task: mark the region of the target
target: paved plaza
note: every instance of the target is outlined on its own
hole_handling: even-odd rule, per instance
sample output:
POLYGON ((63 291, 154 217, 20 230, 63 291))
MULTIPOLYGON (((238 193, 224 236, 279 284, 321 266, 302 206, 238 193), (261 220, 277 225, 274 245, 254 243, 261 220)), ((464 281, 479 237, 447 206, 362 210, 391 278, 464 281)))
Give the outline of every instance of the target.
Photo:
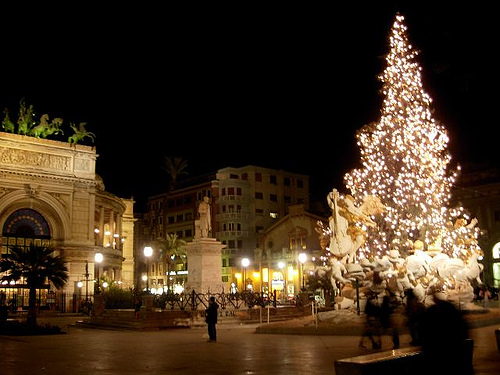
MULTIPOLYGON (((256 325, 220 324, 218 328, 218 343, 207 343, 206 327, 201 327, 165 330, 153 332, 81 328, 70 325, 68 334, 61 335, 25 337, 17 336, 0 336, 0 371, 2 375, 25 374, 122 374, 246 374, 334 374, 334 360, 373 352, 358 347, 359 336, 271 334, 255 334, 256 325)), ((469 330, 474 342, 474 367, 476 375, 500 373, 500 354, 497 350, 494 332, 499 324, 469 330)), ((54 318, 52 322, 65 329, 78 318, 54 318)), ((391 349, 390 337, 383 337, 383 350, 391 349)), ((401 335, 401 347, 408 346, 410 339, 408 335, 401 335)))

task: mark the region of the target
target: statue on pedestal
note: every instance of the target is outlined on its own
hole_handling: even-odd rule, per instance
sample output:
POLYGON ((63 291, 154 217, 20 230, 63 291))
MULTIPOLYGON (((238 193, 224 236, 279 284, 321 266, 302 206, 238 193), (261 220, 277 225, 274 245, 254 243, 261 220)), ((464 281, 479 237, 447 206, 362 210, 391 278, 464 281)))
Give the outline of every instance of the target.
POLYGON ((198 212, 199 218, 198 223, 195 223, 195 238, 209 238, 211 233, 211 215, 210 208, 209 199, 206 195, 202 201, 199 205, 198 212))
POLYGON ((187 256, 189 260, 189 270, 188 279, 185 285, 185 291, 190 293, 194 290, 197 293, 218 293, 224 290, 225 285, 222 281, 221 252, 225 245, 213 238, 211 232, 211 208, 209 197, 205 196, 198 206, 198 218, 195 219, 195 233, 193 241, 187 242, 186 246, 187 256))

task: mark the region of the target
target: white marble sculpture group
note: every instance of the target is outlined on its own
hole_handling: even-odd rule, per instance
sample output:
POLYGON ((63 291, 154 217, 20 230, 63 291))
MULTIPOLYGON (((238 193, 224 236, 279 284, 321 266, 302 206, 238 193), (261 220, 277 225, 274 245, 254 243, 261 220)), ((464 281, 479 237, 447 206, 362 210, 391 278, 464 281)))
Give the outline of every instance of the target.
MULTIPOLYGON (((432 244, 426 245, 420 240, 413 241, 409 252, 402 256, 399 250, 392 249, 382 256, 366 256, 359 251, 365 242, 368 227, 376 228, 375 217, 384 213, 386 209, 377 196, 365 196, 361 205, 356 206, 351 196, 342 197, 335 188, 326 198, 332 211, 328 227, 318 222, 318 230, 320 240, 329 252, 330 256, 325 258, 325 264, 314 269, 318 277, 329 277, 334 289, 342 288, 341 296, 338 300, 341 308, 348 307, 354 303, 355 294, 351 292, 356 283, 359 287, 361 299, 369 293, 379 295, 379 299, 388 293, 403 299, 408 290, 412 290, 416 298, 422 303, 430 303, 435 292, 443 293, 446 299, 458 302, 470 302, 474 298, 472 282, 481 284, 480 275, 484 266, 478 262, 482 252, 477 250, 464 256, 451 256, 442 251, 439 239, 432 244)), ((461 228, 473 228, 478 222, 474 218, 469 224, 463 219, 457 219, 452 228, 457 234, 461 228)), ((459 241, 476 241, 468 236, 459 241)), ((467 232, 463 231, 465 237, 467 232)))

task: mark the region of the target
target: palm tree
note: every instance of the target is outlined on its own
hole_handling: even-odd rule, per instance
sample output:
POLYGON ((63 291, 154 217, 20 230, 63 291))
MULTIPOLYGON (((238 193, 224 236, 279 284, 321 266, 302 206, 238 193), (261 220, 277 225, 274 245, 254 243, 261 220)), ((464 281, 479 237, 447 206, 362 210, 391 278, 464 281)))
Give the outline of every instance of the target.
POLYGON ((178 237, 177 234, 167 234, 165 239, 158 239, 157 241, 159 244, 158 248, 160 249, 159 256, 159 260, 163 262, 164 267, 163 269, 167 268, 167 288, 170 292, 170 281, 169 283, 170 266, 173 262, 177 256, 185 256, 186 254, 185 245, 186 247, 186 242, 178 237))
POLYGON ((36 289, 42 288, 47 280, 53 284, 57 289, 61 289, 68 280, 68 271, 63 257, 57 255, 53 255, 53 249, 45 246, 36 246, 32 245, 27 248, 16 246, 11 247, 9 254, 4 254, 0 261, 0 272, 6 273, 2 276, 1 281, 16 281, 22 278, 24 279, 29 289, 29 309, 26 322, 28 326, 34 327, 37 323, 36 289))
POLYGON ((169 156, 171 157, 165 157, 165 164, 164 166, 166 170, 170 177, 169 187, 169 191, 174 190, 176 185, 177 179, 181 174, 187 174, 186 170, 187 166, 187 161, 182 159, 181 157, 175 157, 169 156))

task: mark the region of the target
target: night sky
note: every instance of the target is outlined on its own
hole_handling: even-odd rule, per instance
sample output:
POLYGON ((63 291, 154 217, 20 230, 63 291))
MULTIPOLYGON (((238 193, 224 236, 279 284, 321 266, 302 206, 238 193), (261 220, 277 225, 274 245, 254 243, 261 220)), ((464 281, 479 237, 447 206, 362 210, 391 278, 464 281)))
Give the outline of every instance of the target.
POLYGON ((492 21, 495 12, 478 4, 438 8, 406 1, 406 6, 383 5, 354 6, 250 8, 244 7, 202 8, 191 6, 173 8, 136 6, 113 8, 24 9, 2 12, 1 34, 2 48, 0 84, 0 106, 17 115, 20 98, 34 105, 37 113, 64 118, 67 128, 63 141, 70 135, 69 122, 87 122, 87 129, 96 133, 97 171, 103 178, 107 190, 124 198, 135 197, 140 212, 146 197, 166 190, 168 174, 162 169, 164 156, 180 156, 187 160, 189 177, 228 166, 257 165, 310 175, 313 195, 322 199, 333 186, 345 191, 342 178, 345 173, 358 166, 359 155, 354 132, 369 122, 378 121, 382 98, 378 78, 385 66, 384 56, 389 52, 388 36, 397 10, 405 16, 411 43, 420 51, 419 60, 423 68, 424 87, 433 99, 434 118, 448 128, 453 161, 462 164, 486 162, 498 164, 496 140, 499 77, 497 60, 499 32, 492 21))

